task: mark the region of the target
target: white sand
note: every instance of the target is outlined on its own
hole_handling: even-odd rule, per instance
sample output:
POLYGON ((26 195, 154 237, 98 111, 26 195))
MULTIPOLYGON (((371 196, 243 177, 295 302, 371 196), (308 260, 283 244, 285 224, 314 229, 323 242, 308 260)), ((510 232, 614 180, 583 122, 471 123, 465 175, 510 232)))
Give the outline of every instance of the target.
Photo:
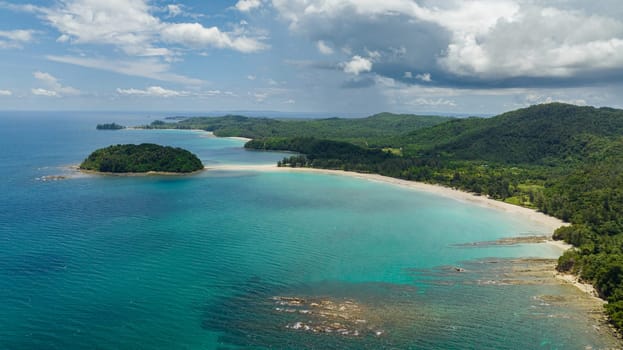
POLYGON ((604 304, 607 302, 599 297, 597 292, 595 288, 590 284, 581 282, 578 277, 579 276, 568 274, 556 273, 555 278, 563 282, 563 283, 567 283, 572 285, 593 298, 604 304))
MULTIPOLYGON (((461 201, 475 204, 500 210, 516 215, 520 215, 527 220, 531 221, 552 232, 559 227, 566 224, 558 219, 544 214, 532 209, 522 207, 506 203, 491 199, 485 196, 480 196, 446 187, 442 186, 393 178, 376 174, 369 174, 336 170, 332 170, 308 168, 301 168, 279 167, 275 165, 215 165, 206 167, 209 170, 238 171, 260 171, 283 172, 301 172, 316 173, 340 176, 347 176, 366 180, 392 184, 406 188, 435 194, 461 201)), ((557 242, 551 242, 556 246, 561 247, 561 251, 565 250, 569 247, 563 247, 557 242)))

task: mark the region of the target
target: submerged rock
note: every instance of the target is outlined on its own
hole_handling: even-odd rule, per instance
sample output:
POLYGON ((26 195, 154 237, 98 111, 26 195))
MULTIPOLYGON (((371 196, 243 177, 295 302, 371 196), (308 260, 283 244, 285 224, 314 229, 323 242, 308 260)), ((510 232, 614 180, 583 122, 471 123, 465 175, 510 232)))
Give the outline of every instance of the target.
POLYGON ((37 178, 37 180, 42 181, 55 181, 64 180, 68 178, 67 176, 61 175, 47 175, 49 176, 44 176, 37 178))
POLYGON ((375 325, 371 325, 365 318, 364 308, 359 304, 352 300, 342 300, 320 299, 316 298, 310 299, 306 299, 297 297, 281 296, 276 296, 271 298, 276 306, 273 310, 280 313, 290 313, 302 315, 300 319, 294 322, 286 324, 285 328, 293 330, 310 332, 315 333, 330 333, 338 335, 356 337, 366 335, 372 335, 377 337, 382 335, 386 332, 375 325))

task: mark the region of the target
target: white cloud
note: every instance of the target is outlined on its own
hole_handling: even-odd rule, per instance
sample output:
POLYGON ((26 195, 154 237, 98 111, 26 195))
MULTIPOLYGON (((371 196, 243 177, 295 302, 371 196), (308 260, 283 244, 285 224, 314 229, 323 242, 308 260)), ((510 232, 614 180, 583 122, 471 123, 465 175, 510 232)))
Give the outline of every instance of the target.
POLYGON ((69 41, 70 39, 70 37, 68 35, 64 34, 60 36, 55 40, 60 43, 65 43, 69 41))
POLYGON ((408 68, 453 76, 462 76, 484 80, 498 80, 518 77, 533 78, 555 78, 590 77, 595 72, 605 72, 623 69, 623 9, 616 0, 589 4, 578 0, 551 1, 539 0, 449 0, 440 2, 429 0, 387 0, 383 1, 361 0, 272 0, 272 4, 282 18, 289 23, 291 30, 306 36, 315 42, 319 37, 331 41, 335 46, 352 48, 353 52, 363 52, 367 49, 378 51, 382 56, 367 55, 376 63, 382 64, 391 75, 408 68), (405 30, 414 35, 404 36, 405 30))
POLYGON ((449 100, 440 98, 436 99, 417 98, 407 103, 409 104, 421 106, 445 106, 454 107, 457 105, 456 104, 453 100, 449 100))
POLYGON ((269 99, 274 102, 278 102, 287 99, 291 96, 291 90, 279 87, 268 87, 266 88, 259 88, 252 91, 248 92, 248 95, 252 97, 257 102, 262 103, 269 99))
POLYGON ((259 51, 267 48, 267 45, 255 39, 242 36, 234 37, 227 33, 221 31, 216 27, 211 27, 207 28, 198 23, 178 23, 176 24, 170 24, 162 29, 161 36, 164 41, 174 44, 180 44, 185 46, 198 48, 207 47, 227 48, 245 53, 249 53, 259 51))
POLYGON ((235 6, 239 11, 244 12, 248 12, 252 10, 261 6, 261 0, 239 0, 236 4, 235 6))
POLYGON ((160 86, 151 86, 144 89, 128 88, 129 89, 117 88, 116 91, 119 95, 130 96, 155 97, 169 98, 180 97, 192 97, 197 98, 218 96, 229 97, 236 97, 236 94, 230 91, 215 90, 199 91, 193 91, 175 90, 164 88, 160 86))
POLYGON ((31 90, 33 94, 37 95, 48 96, 54 96, 58 97, 67 96, 78 95, 82 92, 72 87, 62 85, 57 78, 48 73, 37 71, 33 73, 34 77, 45 85, 48 89, 37 88, 31 90))
POLYGON ((358 55, 354 55, 351 60, 347 62, 343 62, 341 65, 345 73, 357 75, 364 72, 371 72, 373 64, 370 59, 364 58, 358 55))
POLYGON ((170 4, 166 7, 168 14, 168 16, 171 17, 175 17, 180 15, 183 14, 182 6, 178 4, 170 4))
POLYGON ((8 39, 12 41, 21 42, 26 43, 24 42, 29 42, 33 40, 33 34, 36 32, 33 30, 14 30, 10 31, 0 31, 0 37, 3 38, 8 39))
POLYGON ((31 91, 33 95, 51 97, 59 97, 59 94, 55 91, 39 88, 32 88, 31 91))
POLYGON ((247 79, 252 81, 256 80, 256 76, 254 75, 249 75, 248 74, 247 79))
MULTIPOLYGON (((57 41, 78 44, 104 44, 116 46, 128 55, 137 56, 175 56, 176 52, 169 48, 163 47, 162 42, 200 49, 211 47, 234 50, 242 52, 255 52, 268 47, 258 39, 222 31, 217 27, 205 27, 198 23, 175 23, 165 22, 151 13, 155 9, 145 0, 64 0, 52 8, 37 8, 41 16, 61 33, 57 41)), ((172 4, 166 7, 169 17, 184 15, 182 5, 172 4)))
POLYGON ((129 89, 125 89, 117 88, 117 93, 123 95, 138 96, 161 97, 167 98, 172 97, 176 97, 189 96, 191 93, 184 91, 179 91, 166 89, 159 86, 151 86, 143 90, 131 88, 129 89))
POLYGON ((417 74, 415 77, 415 78, 424 82, 430 82, 432 81, 430 73, 425 73, 421 74, 417 74))
POLYGON ((472 31, 454 32, 454 37, 445 57, 441 58, 440 63, 451 72, 462 75, 473 75, 485 77, 539 76, 544 77, 569 77, 579 73, 600 69, 614 69, 623 67, 623 23, 618 19, 590 15, 577 11, 569 11, 548 7, 538 7, 526 5, 517 10, 513 20, 501 20, 494 25, 479 33, 472 31))
POLYGON ((9 90, 0 90, 0 96, 12 96, 13 94, 13 92, 9 90))
POLYGON ((316 42, 316 44, 319 52, 325 55, 330 55, 334 53, 334 52, 333 48, 326 44, 324 41, 320 40, 316 42))
POLYGON ((26 43, 33 41, 35 32, 34 30, 13 30, 9 31, 0 31, 0 48, 20 48, 26 43))
POLYGON ((403 78, 409 79, 412 79, 413 77, 413 76, 412 72, 408 71, 406 71, 405 73, 404 71, 403 78))
POLYGON ((538 94, 533 93, 525 95, 525 99, 526 105, 542 104, 555 103, 553 102, 572 104, 576 105, 583 106, 587 105, 587 100, 580 98, 564 98, 556 96, 546 96, 538 94))
POLYGON ((4 1, 0 1, 0 8, 4 8, 12 11, 21 12, 32 13, 36 13, 41 11, 41 8, 37 6, 29 4, 23 4, 18 5, 10 3, 4 1))
POLYGON ((162 24, 160 20, 150 14, 150 6, 143 0, 113 0, 109 1, 87 0, 68 0, 61 2, 57 7, 42 9, 44 18, 72 43, 81 44, 109 44, 119 47, 129 55, 166 55, 170 53, 167 49, 154 47, 152 44, 162 24))
POLYGON ((269 94, 264 92, 256 92, 252 94, 252 95, 258 103, 259 102, 264 102, 269 96, 269 94))
POLYGON ((176 74, 169 72, 170 66, 155 59, 151 58, 147 58, 136 60, 113 60, 66 56, 45 56, 48 60, 81 66, 96 69, 113 72, 126 75, 153 79, 162 81, 192 85, 198 85, 203 83, 202 80, 181 75, 176 74))

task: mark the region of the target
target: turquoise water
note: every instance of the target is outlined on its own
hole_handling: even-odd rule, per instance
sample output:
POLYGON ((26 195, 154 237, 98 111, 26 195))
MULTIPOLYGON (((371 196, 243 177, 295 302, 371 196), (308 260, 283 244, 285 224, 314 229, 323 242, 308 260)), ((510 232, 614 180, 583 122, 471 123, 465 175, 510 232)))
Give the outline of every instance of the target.
POLYGON ((205 164, 260 164, 276 162, 283 154, 244 151, 240 140, 207 137, 206 133, 183 131, 95 131, 95 123, 114 121, 132 125, 150 121, 141 115, 99 114, 3 113, 0 117, 0 270, 0 348, 5 349, 290 349, 361 348, 430 349, 566 349, 603 348, 613 345, 597 331, 585 311, 543 301, 542 296, 574 296, 573 288, 555 285, 497 283, 513 257, 556 257, 558 252, 545 245, 488 246, 468 249, 457 244, 528 234, 548 234, 536 225, 497 211, 394 186, 339 176, 312 174, 213 171, 186 177, 129 177, 83 176, 61 181, 40 181, 41 176, 72 173, 66 166, 79 163, 93 149, 115 143, 155 142, 187 148, 199 155, 205 164), (453 266, 465 267, 466 273, 455 273, 453 266))

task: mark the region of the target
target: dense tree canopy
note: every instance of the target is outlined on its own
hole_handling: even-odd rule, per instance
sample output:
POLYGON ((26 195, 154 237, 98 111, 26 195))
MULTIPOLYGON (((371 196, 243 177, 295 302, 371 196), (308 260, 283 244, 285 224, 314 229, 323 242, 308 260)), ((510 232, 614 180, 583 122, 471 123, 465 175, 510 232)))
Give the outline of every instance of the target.
POLYGON ((393 136, 400 135, 406 130, 414 130, 429 127, 453 119, 448 117, 408 115, 402 114, 381 113, 365 118, 290 119, 254 118, 235 115, 231 115, 220 117, 197 117, 182 119, 177 122, 168 123, 161 121, 154 121, 145 128, 165 128, 200 129, 213 132, 217 136, 225 137, 230 136, 240 136, 254 139, 261 138, 276 137, 299 138, 312 137, 340 141, 346 141, 366 147, 381 147, 393 136))
POLYGON ((160 172, 187 173, 203 169, 204 167, 202 163, 197 156, 186 150, 178 148, 145 143, 138 145, 131 144, 121 145, 115 145, 96 150, 88 156, 80 166, 80 169, 103 172, 118 173, 131 173, 160 172))
POLYGON ((113 123, 98 124, 96 127, 97 130, 120 130, 125 128, 125 126, 120 125, 113 122, 113 123))

